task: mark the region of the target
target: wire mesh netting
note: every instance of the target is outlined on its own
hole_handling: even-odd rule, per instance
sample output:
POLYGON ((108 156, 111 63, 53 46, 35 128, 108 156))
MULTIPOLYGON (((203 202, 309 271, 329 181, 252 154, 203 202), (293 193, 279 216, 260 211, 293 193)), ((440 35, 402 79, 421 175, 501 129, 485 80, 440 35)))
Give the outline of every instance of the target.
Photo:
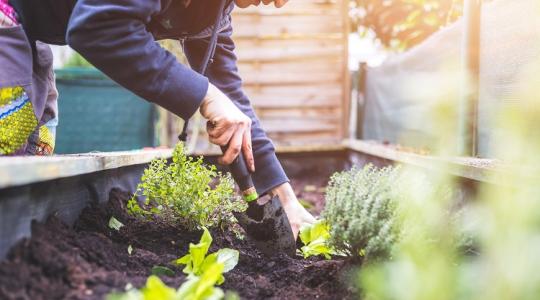
MULTIPOLYGON (((439 120, 438 111, 442 100, 457 106, 463 88, 462 65, 463 35, 464 22, 460 20, 435 34, 423 43, 405 53, 393 56, 380 66, 367 69, 363 126, 363 138, 407 145, 413 147, 425 147, 439 142, 442 137, 438 134, 439 120)), ((500 0, 484 4, 481 15, 479 92, 478 109, 478 156, 490 157, 490 144, 498 135, 495 116, 501 111, 508 110, 521 102, 520 90, 524 88, 524 75, 540 63, 540 3, 536 0, 500 0)), ((540 85, 540 79, 537 75, 535 81, 527 81, 527 85, 540 85)))

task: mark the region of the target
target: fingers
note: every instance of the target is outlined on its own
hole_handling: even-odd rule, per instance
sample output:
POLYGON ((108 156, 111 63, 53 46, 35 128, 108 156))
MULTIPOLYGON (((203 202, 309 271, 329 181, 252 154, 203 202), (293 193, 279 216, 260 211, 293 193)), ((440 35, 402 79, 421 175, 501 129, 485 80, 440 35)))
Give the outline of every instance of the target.
POLYGON ((220 158, 219 159, 219 163, 226 165, 228 165, 232 163, 236 157, 240 154, 242 146, 244 131, 245 127, 241 129, 235 131, 232 137, 229 142, 227 149, 224 153, 224 155, 220 158))
POLYGON ((242 152, 246 163, 248 168, 252 173, 255 172, 255 167, 253 154, 251 140, 251 130, 250 125, 244 132, 242 144, 242 152))
POLYGON ((207 121, 207 132, 209 137, 209 141, 214 144, 221 146, 226 146, 231 138, 235 131, 237 126, 231 122, 227 120, 222 120, 218 121, 207 121))
POLYGON ((274 3, 274 4, 276 8, 280 8, 284 6, 288 1, 289 0, 275 0, 274 3))

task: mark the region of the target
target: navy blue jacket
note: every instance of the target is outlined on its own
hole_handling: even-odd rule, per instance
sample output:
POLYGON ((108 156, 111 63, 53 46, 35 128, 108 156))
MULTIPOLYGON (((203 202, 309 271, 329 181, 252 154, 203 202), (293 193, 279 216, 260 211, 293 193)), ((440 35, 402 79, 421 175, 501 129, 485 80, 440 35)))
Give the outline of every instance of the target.
POLYGON ((190 118, 199 107, 205 95, 210 81, 222 91, 248 116, 252 119, 252 140, 256 169, 253 179, 259 193, 263 194, 272 188, 288 180, 275 154, 274 146, 263 130, 252 108, 249 100, 242 89, 237 67, 237 59, 234 53, 235 44, 231 38, 232 31, 230 14, 234 4, 229 4, 223 14, 222 23, 217 25, 220 29, 214 60, 207 72, 208 78, 177 62, 175 57, 157 44, 155 40, 166 38, 184 39, 184 50, 191 66, 195 69, 200 65, 209 42, 211 31, 219 0, 193 0, 189 8, 184 8, 181 0, 9 0, 14 3, 19 2, 16 8, 22 19, 25 30, 32 40, 40 40, 51 43, 63 44, 62 35, 68 44, 95 66, 121 85, 143 98, 159 105, 185 119, 190 118), (39 17, 54 14, 45 8, 38 6, 48 2, 53 3, 49 6, 64 8, 53 13, 60 18, 49 31, 44 29, 51 20, 39 17), (63 35, 57 31, 65 30, 63 35))

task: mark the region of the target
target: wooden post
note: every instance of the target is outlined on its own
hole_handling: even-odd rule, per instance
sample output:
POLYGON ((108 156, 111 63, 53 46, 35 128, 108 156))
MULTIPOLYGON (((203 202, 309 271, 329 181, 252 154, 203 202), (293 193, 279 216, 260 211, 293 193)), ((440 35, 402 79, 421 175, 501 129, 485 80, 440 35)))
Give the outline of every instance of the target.
POLYGON ((357 100, 356 98, 357 103, 356 136, 357 139, 362 139, 363 135, 363 125, 364 113, 366 101, 366 85, 367 69, 368 67, 366 62, 360 62, 358 70, 357 93, 357 100))
POLYGON ((464 5, 464 23, 463 46, 462 52, 463 70, 462 93, 459 106, 458 119, 459 140, 458 143, 458 155, 467 156, 477 156, 477 130, 478 110, 479 88, 480 54, 480 43, 481 9, 482 5, 481 0, 465 0, 464 5))

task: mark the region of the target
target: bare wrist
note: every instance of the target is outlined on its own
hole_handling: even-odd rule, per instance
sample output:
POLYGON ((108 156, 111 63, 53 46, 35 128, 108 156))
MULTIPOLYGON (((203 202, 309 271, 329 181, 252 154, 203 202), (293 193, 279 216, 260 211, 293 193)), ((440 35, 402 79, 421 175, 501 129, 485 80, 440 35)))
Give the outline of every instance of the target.
POLYGON ((289 182, 286 182, 274 188, 269 193, 273 196, 278 196, 280 199, 282 203, 287 203, 293 201, 297 201, 296 196, 293 189, 289 182))

